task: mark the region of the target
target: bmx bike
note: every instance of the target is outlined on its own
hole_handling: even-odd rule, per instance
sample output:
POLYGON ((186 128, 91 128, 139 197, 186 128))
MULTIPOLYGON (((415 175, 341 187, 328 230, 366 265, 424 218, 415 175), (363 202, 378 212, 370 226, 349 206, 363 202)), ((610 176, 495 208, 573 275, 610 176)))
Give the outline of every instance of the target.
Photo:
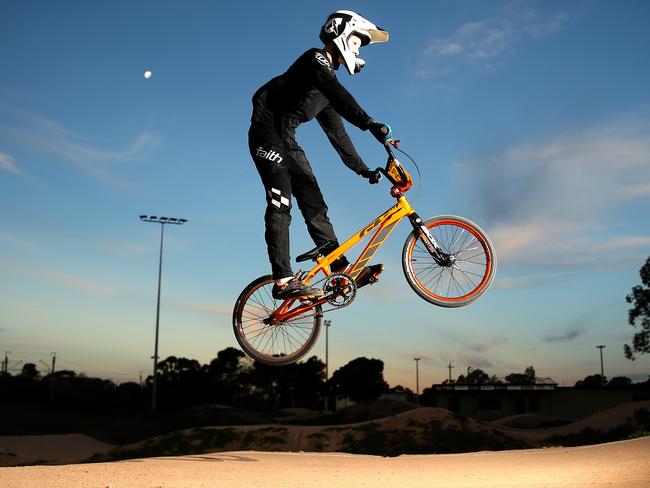
POLYGON ((255 360, 268 365, 286 365, 297 361, 308 353, 318 339, 325 312, 351 305, 358 293, 356 279, 399 222, 406 216, 414 228, 405 241, 402 253, 402 266, 406 280, 415 293, 428 302, 441 307, 461 307, 473 302, 489 289, 495 276, 497 263, 494 247, 489 237, 478 225, 463 217, 443 214, 423 221, 409 203, 404 194, 413 186, 412 178, 394 156, 391 145, 397 149, 397 141, 385 144, 388 158, 385 168, 377 168, 392 185, 390 195, 396 199, 396 204, 373 220, 334 250, 324 256, 323 249, 331 248, 331 242, 325 243, 297 257, 296 262, 312 260, 316 263, 308 272, 299 271, 296 277, 312 286, 322 286, 323 296, 309 300, 293 298, 284 300, 273 299, 271 291, 274 281, 271 275, 265 275, 251 282, 239 295, 233 311, 233 326, 236 339, 244 351, 255 360), (372 236, 359 256, 344 272, 332 272, 330 265, 368 236, 372 236))

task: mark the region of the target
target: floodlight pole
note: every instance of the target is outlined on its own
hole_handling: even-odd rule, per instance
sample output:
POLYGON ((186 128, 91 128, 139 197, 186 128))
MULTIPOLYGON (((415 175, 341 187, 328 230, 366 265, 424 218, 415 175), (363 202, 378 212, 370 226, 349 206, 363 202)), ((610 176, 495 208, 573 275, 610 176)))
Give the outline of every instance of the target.
POLYGON ((155 335, 154 356, 151 358, 154 360, 153 369, 152 402, 152 412, 155 412, 157 408, 157 372, 158 358, 159 330, 160 303, 161 289, 162 258, 163 256, 164 224, 183 225, 188 219, 178 218, 159 217, 154 216, 140 215, 140 219, 144 222, 157 223, 161 224, 159 263, 158 278, 157 301, 156 312, 155 335))
POLYGON ((416 404, 419 405, 419 361, 422 359, 419 357, 415 357, 414 360, 416 364, 416 404))
POLYGON ((604 371, 603 354, 603 348, 607 347, 605 345, 597 345, 596 347, 600 350, 600 354, 601 372, 601 384, 604 385, 605 383, 604 371))
POLYGON ((328 357, 329 353, 328 348, 328 331, 331 324, 331 320, 326 319, 324 322, 326 334, 326 349, 325 354, 326 358, 325 365, 326 366, 325 371, 325 381, 326 385, 325 392, 325 411, 328 412, 329 402, 329 392, 328 381, 329 377, 328 368, 328 357))

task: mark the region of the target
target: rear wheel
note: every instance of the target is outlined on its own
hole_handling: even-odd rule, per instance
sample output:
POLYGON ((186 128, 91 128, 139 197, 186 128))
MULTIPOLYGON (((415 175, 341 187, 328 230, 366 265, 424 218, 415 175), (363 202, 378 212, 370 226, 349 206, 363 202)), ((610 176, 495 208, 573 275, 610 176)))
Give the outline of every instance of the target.
POLYGON ((439 216, 428 220, 424 224, 445 254, 444 262, 437 262, 425 246, 421 236, 415 231, 408 236, 403 249, 402 258, 403 269, 407 282, 420 297, 433 304, 444 307, 459 307, 471 303, 488 290, 493 281, 496 271, 496 256, 492 242, 482 229, 470 220, 456 216, 439 216))
POLYGON ((233 325, 235 337, 244 351, 255 360, 270 365, 286 365, 296 362, 306 354, 313 346, 318 338, 322 322, 322 313, 320 305, 314 307, 304 314, 288 321, 269 324, 264 322, 283 302, 273 298, 271 292, 274 282, 271 276, 267 275, 259 278, 248 285, 240 295, 235 305, 233 316, 233 325))

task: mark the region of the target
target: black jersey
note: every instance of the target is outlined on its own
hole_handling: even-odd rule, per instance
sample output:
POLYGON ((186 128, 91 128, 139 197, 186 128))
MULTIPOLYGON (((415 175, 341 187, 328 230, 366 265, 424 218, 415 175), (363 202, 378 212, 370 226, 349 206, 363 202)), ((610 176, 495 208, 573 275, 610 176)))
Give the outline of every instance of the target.
POLYGON ((289 150, 300 149, 295 140, 295 130, 300 124, 316 118, 345 164, 359 174, 367 169, 353 145, 344 127, 341 117, 364 131, 372 120, 351 95, 339 82, 324 50, 313 48, 301 55, 286 72, 272 79, 260 88, 253 96, 253 106, 252 123, 265 125, 277 134, 289 150))

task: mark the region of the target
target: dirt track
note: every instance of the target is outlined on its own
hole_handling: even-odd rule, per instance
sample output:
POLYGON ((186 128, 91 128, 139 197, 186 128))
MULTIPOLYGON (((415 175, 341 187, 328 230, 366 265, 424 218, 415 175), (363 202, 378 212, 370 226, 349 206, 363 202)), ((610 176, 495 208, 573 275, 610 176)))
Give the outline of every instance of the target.
POLYGON ((638 439, 594 446, 472 453, 453 455, 421 455, 390 458, 332 453, 278 453, 246 451, 187 456, 133 460, 121 462, 73 465, 0 468, 0 485, 4 488, 95 488, 166 488, 261 487, 268 488, 307 487, 311 488, 354 487, 451 487, 455 488, 512 487, 627 487, 641 488, 650 487, 650 436, 638 439))

